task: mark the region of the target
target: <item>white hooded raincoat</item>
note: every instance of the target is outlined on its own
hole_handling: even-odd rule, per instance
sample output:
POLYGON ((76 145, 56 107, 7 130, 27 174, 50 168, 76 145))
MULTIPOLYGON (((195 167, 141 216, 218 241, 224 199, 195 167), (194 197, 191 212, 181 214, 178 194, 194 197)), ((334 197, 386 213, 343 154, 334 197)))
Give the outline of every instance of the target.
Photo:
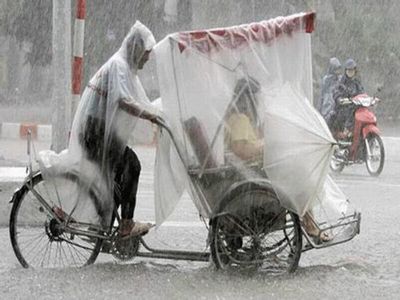
MULTIPOLYGON (((79 177, 85 182, 85 186, 95 187, 98 192, 103 217, 106 225, 110 217, 114 203, 113 199, 114 187, 113 166, 122 156, 131 134, 135 135, 134 131, 139 122, 149 122, 140 119, 141 114, 155 111, 145 93, 137 74, 139 61, 145 51, 151 50, 155 44, 155 40, 149 29, 137 20, 124 39, 120 48, 96 73, 89 82, 82 95, 73 123, 68 150, 57 155, 49 151, 41 153, 40 165, 43 174, 54 178, 54 174, 70 172, 79 173, 79 177), (135 108, 137 117, 130 115, 120 107, 123 102, 135 108)), ((75 200, 71 199, 72 205, 84 205, 75 200)))

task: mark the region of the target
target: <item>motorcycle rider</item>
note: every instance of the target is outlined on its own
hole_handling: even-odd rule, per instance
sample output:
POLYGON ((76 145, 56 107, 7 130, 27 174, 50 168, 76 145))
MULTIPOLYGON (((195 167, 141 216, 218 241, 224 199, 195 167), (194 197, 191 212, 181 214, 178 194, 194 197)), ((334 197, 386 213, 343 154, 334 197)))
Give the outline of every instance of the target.
POLYGON ((344 103, 343 99, 347 98, 349 99, 355 96, 364 92, 364 89, 362 85, 360 80, 357 75, 357 64, 353 59, 349 58, 344 65, 345 71, 333 93, 333 98, 335 102, 336 108, 336 117, 334 121, 333 128, 333 132, 340 132, 339 137, 342 138, 349 138, 351 135, 352 129, 354 125, 354 105, 346 104, 342 104, 344 103))
POLYGON ((333 92, 341 78, 342 66, 340 62, 336 57, 332 57, 329 61, 329 65, 328 70, 326 74, 322 79, 321 84, 321 94, 320 101, 316 104, 316 108, 324 118, 329 128, 331 128, 336 112, 335 109, 335 102, 333 98, 333 92))

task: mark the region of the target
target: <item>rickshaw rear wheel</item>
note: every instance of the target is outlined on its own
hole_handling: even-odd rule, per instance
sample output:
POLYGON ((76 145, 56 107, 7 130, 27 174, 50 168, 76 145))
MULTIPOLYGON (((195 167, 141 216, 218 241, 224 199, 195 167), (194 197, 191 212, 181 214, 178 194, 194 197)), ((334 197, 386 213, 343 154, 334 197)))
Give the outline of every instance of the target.
POLYGON ((293 272, 297 269, 302 249, 302 239, 300 222, 297 215, 281 207, 276 194, 272 189, 256 187, 250 183, 241 187, 222 201, 217 214, 211 221, 210 237, 210 250, 213 261, 218 269, 225 269, 237 267, 255 268, 276 274, 293 272))

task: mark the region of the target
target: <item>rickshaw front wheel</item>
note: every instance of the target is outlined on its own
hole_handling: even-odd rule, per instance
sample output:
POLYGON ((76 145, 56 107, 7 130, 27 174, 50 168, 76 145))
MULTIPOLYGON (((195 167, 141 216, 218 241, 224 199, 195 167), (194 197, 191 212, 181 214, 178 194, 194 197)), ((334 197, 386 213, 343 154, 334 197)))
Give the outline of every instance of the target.
POLYGON ((210 247, 212 259, 218 269, 224 269, 238 267, 255 268, 275 274, 294 272, 298 265, 302 249, 302 239, 300 223, 297 215, 281 207, 278 199, 273 189, 257 187, 251 184, 245 184, 222 201, 218 212, 211 222, 210 232, 211 236, 210 247))

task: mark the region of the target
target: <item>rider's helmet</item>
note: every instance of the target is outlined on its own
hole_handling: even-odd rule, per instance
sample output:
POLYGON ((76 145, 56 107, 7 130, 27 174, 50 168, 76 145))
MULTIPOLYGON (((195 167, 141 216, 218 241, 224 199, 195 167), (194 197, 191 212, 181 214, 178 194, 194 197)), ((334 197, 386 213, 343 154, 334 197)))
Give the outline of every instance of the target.
POLYGON ((356 62, 351 58, 347 59, 344 65, 345 69, 355 69, 357 66, 356 62))
POLYGON ((353 59, 349 58, 350 59, 347 59, 344 65, 345 71, 346 76, 350 78, 354 77, 356 73, 357 64, 356 63, 353 59))

